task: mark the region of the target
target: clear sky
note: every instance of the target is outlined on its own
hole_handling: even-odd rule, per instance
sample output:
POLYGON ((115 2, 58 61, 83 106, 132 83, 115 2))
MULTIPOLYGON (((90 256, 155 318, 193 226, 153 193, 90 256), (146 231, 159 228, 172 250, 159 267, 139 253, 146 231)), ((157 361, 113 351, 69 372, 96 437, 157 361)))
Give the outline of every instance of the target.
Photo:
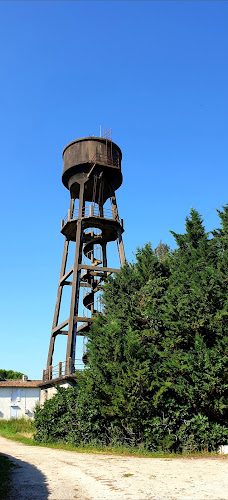
POLYGON ((183 232, 185 219, 192 205, 202 214, 208 231, 219 225, 216 209, 227 203, 228 159, 227 133, 228 129, 228 2, 214 1, 21 1, 0 1, 0 32, 1 188, 1 345, 0 368, 22 371, 32 378, 40 378, 45 367, 57 290, 64 238, 60 233, 60 221, 68 210, 69 192, 61 185, 62 151, 65 145, 76 138, 100 134, 100 125, 112 129, 113 140, 122 148, 123 158, 122 166, 124 181, 117 194, 120 215, 124 220, 124 240, 127 259, 131 261, 136 248, 150 241, 155 248, 160 240, 174 248, 173 238, 169 231, 183 232))

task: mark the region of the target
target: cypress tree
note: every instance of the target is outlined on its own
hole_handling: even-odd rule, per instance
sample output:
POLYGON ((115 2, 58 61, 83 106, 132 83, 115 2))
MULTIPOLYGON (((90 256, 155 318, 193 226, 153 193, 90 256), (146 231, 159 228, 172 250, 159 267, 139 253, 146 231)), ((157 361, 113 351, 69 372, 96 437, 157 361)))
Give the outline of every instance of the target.
MULTIPOLYGON (((64 438, 78 444, 89 443, 142 445, 151 450, 161 449, 178 451, 185 450, 215 449, 217 445, 226 443, 228 438, 227 329, 228 307, 227 295, 228 273, 228 205, 218 212, 222 228, 206 234, 201 215, 193 207, 186 219, 185 234, 172 233, 177 243, 177 249, 172 252, 162 243, 153 251, 150 244, 136 250, 135 263, 126 263, 118 275, 109 278, 104 289, 104 314, 96 316, 89 335, 88 346, 89 364, 80 378, 71 417, 59 417, 70 426, 64 438)), ((38 414, 39 436, 42 436, 42 408, 38 414)), ((66 401, 60 408, 68 407, 66 401)), ((63 390, 59 397, 64 398, 63 390)))

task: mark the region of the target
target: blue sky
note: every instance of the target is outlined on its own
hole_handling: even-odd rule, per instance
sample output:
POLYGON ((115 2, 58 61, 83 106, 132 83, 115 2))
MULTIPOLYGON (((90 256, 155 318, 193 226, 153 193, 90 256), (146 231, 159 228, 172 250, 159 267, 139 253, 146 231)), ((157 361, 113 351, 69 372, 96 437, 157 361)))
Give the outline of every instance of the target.
POLYGON ((121 147, 123 155, 122 166, 124 181, 117 194, 120 215, 124 220, 124 241, 127 259, 132 260, 136 247, 151 241, 154 248, 161 240, 174 248, 174 241, 169 231, 183 232, 185 219, 192 205, 202 214, 208 231, 219 225, 216 209, 227 203, 228 157, 227 135, 228 97, 228 2, 218 1, 74 1, 48 1, 42 2, 0 1, 0 98, 1 120, 0 146, 1 156, 1 284, 1 344, 0 367, 22 371, 32 378, 40 378, 45 367, 58 282, 64 237, 59 233, 61 220, 67 211, 69 203, 69 192, 61 185, 62 151, 65 145, 76 138, 99 134, 100 126, 112 129, 113 140, 121 147))

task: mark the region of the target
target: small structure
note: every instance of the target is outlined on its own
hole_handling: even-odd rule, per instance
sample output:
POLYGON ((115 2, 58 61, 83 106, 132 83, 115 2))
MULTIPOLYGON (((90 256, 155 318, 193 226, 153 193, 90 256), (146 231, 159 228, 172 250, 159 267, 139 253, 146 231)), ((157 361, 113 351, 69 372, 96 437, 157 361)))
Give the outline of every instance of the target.
POLYGON ((8 420, 11 418, 19 418, 23 417, 28 418, 34 418, 34 409, 36 405, 40 400, 40 390, 39 385, 41 382, 41 380, 28 380, 24 376, 22 380, 15 380, 11 379, 7 380, 0 380, 0 419, 8 420))
POLYGON ((228 444, 224 445, 219 446, 218 452, 223 455, 226 454, 224 455, 228 455, 228 444))

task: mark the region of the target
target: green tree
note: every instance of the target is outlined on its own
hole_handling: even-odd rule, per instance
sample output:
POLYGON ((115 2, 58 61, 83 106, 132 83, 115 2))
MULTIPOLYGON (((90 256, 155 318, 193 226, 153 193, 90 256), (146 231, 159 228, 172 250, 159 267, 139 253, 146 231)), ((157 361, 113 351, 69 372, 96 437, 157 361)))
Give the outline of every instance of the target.
POLYGON ((171 253, 166 245, 160 244, 154 252, 149 244, 136 250, 136 261, 132 264, 127 263, 118 275, 109 278, 104 289, 104 314, 96 316, 89 335, 88 348, 89 365, 79 379, 77 391, 74 395, 74 404, 68 405, 68 393, 62 392, 38 411, 35 421, 38 429, 38 438, 55 439, 59 436, 78 444, 95 442, 102 445, 115 443, 141 445, 152 450, 162 449, 195 451, 204 448, 214 449, 228 440, 227 328, 227 252, 228 206, 218 213, 223 227, 209 234, 205 232, 202 219, 196 210, 192 209, 186 220, 186 232, 182 234, 173 233, 178 248, 171 253), (58 405, 62 397, 65 402, 58 405))
POLYGON ((10 370, 0 369, 0 379, 4 380, 9 379, 22 379, 23 373, 19 372, 14 372, 16 371, 10 370))

